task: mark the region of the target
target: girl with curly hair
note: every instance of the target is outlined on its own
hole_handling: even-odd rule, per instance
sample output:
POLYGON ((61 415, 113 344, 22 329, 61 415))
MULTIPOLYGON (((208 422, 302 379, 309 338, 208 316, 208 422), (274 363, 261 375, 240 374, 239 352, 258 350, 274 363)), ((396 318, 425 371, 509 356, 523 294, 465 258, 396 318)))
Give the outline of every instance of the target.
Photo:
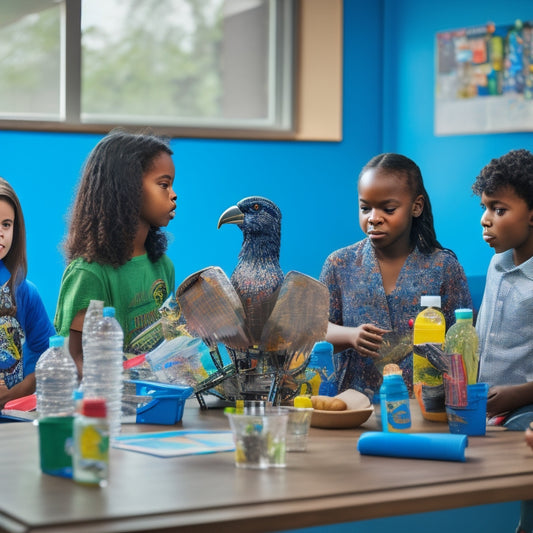
POLYGON ((26 279, 27 267, 25 223, 20 202, 14 190, 6 180, 0 178, 0 409, 9 401, 32 394, 35 390, 35 366, 39 357, 48 347, 50 338, 55 332, 35 286, 26 279))
POLYGON ((71 212, 69 228, 64 247, 68 264, 62 278, 55 318, 55 326, 60 335, 69 336, 69 348, 81 377, 83 360, 82 343, 82 325, 90 300, 100 300, 116 309, 116 316, 124 332, 124 352, 131 352, 129 345, 135 336, 159 319, 158 309, 174 289, 174 266, 166 254, 167 238, 162 229, 174 218, 177 197, 173 189, 175 170, 168 144, 162 139, 153 135, 135 134, 114 130, 98 143, 86 161, 71 212))

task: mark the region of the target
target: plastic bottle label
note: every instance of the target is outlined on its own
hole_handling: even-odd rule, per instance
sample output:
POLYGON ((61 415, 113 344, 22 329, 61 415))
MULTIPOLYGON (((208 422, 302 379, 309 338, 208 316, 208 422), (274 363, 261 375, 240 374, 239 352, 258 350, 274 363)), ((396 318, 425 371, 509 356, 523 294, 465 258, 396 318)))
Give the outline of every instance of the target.
POLYGON ((103 428, 96 425, 89 424, 79 428, 79 433, 74 464, 74 479, 79 482, 87 484, 101 484, 107 480, 108 470, 109 438, 107 427, 103 428))
POLYGON ((409 401, 402 399, 403 400, 387 401, 385 403, 386 410, 387 428, 388 431, 403 431, 411 427, 411 419, 409 405, 409 401))
MULTIPOLYGON (((413 354, 413 389, 421 410, 423 417, 429 420, 445 422, 447 420, 444 399, 444 389, 442 372, 435 367, 425 358, 417 353, 415 348, 413 354)), ((445 335, 445 319, 441 311, 435 308, 429 307, 421 311, 417 316, 414 323, 413 340, 413 345, 428 343, 438 344, 444 347, 445 335)))

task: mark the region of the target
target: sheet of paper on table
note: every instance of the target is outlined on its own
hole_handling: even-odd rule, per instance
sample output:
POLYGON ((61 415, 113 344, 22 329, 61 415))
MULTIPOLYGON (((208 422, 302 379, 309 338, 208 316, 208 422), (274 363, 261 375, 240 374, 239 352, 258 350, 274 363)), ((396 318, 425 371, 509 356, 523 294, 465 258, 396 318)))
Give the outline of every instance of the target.
POLYGON ((112 447, 127 450, 163 457, 170 457, 231 451, 235 449, 232 432, 228 431, 204 430, 175 430, 160 432, 125 435, 118 436, 112 444, 112 447))

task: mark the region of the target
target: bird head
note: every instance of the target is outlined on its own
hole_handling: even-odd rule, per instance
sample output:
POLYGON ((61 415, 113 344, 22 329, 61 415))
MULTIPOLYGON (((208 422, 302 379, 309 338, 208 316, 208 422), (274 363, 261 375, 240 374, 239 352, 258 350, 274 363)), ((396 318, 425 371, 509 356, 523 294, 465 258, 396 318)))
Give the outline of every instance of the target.
POLYGON ((244 233, 248 232, 252 234, 270 232, 275 233, 280 232, 281 222, 281 212, 277 205, 268 199, 260 196, 252 196, 240 200, 237 204, 226 209, 219 219, 218 224, 219 229, 223 224, 232 223, 238 225, 244 233))
POLYGON ((257 246, 264 245, 279 256, 279 249, 281 237, 281 212, 277 205, 268 199, 260 196, 252 196, 240 200, 237 204, 226 209, 219 219, 218 224, 219 229, 223 224, 235 224, 242 230, 243 234, 244 243, 253 242, 253 247, 257 249, 257 246))

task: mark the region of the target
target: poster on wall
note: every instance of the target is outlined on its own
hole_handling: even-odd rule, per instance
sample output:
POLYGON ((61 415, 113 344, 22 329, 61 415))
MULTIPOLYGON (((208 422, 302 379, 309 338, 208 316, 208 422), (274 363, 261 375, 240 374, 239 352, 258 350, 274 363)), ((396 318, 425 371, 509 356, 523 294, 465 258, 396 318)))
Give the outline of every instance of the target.
POLYGON ((482 26, 472 27, 437 33, 436 54, 435 129, 435 135, 450 135, 505 132, 533 131, 533 22, 516 20, 513 24, 503 25, 487 24, 482 26))

